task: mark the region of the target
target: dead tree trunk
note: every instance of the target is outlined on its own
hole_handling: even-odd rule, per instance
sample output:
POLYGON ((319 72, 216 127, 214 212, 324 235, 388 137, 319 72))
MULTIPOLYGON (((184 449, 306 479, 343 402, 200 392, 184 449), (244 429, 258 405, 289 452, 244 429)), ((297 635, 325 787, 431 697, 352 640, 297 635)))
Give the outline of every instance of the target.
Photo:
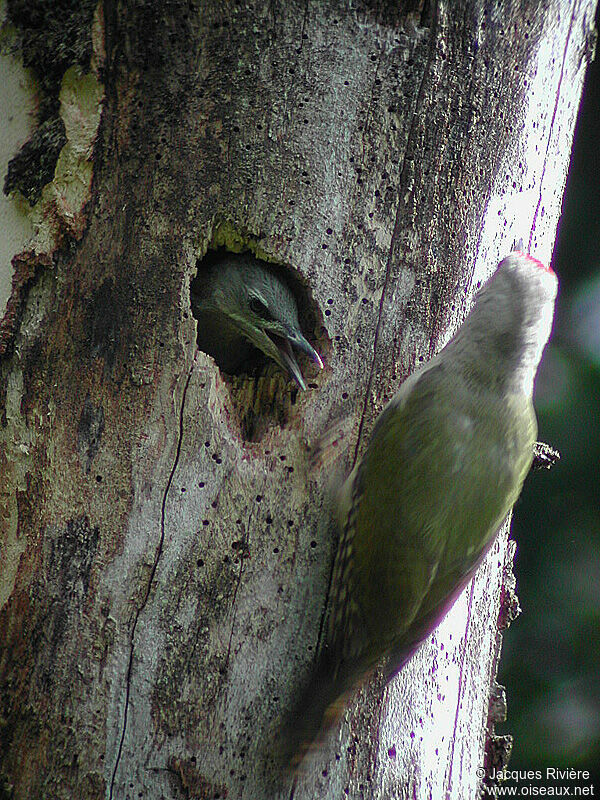
MULTIPOLYGON (((66 135, 40 140, 57 161, 53 182, 32 196, 52 232, 52 247, 15 258, 13 286, 2 333, 2 543, 0 585, 1 796, 13 798, 288 798, 291 790, 272 770, 268 739, 315 655, 334 545, 321 522, 330 473, 350 469, 384 403, 414 367, 437 351, 463 318, 476 288, 518 238, 543 261, 551 257, 585 67, 593 54, 593 1, 554 0, 374 3, 293 2, 105 3, 71 35, 92 36, 93 54, 48 62, 27 53, 46 93, 61 85, 61 113, 48 111, 45 125, 66 135), (302 395, 278 377, 225 376, 196 345, 196 326, 190 310, 189 285, 208 249, 217 245, 250 249, 284 269, 298 290, 304 326, 327 363, 302 395), (104 109, 93 148, 64 173, 61 160, 94 114, 84 101, 100 87, 104 109), (344 434, 333 464, 312 465, 311 446, 343 419, 344 434), (66 206, 58 169, 86 188, 78 206, 66 206), (75 60, 92 70, 66 86, 64 72, 75 60)), ((498 653, 498 625, 509 549, 504 535, 440 629, 384 692, 376 682, 361 694, 294 789, 293 798, 475 798, 480 790, 498 653)), ((72 21, 67 2, 45 12, 53 19, 24 19, 8 4, 25 44, 31 31, 60 31, 72 21)), ((14 176, 31 177, 31 163, 15 160, 9 190, 27 192, 14 176)))

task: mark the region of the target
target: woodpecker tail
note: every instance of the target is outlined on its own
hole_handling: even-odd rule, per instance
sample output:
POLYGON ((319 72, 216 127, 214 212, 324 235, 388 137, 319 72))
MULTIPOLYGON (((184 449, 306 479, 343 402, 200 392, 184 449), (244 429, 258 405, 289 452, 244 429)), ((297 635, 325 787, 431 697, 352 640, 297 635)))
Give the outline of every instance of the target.
POLYGON ((304 686, 281 728, 278 744, 280 751, 282 765, 287 772, 295 774, 307 753, 320 744, 328 730, 339 720, 345 708, 346 698, 344 693, 340 694, 339 687, 333 677, 321 661, 316 667, 311 677, 304 686))
POLYGON ((333 666, 327 657, 321 657, 316 665, 312 675, 299 694, 296 702, 281 727, 277 745, 284 770, 292 774, 297 773, 304 758, 310 751, 318 748, 331 728, 338 723, 356 690, 371 676, 374 668, 356 664, 351 668, 344 668, 344 665, 333 666))

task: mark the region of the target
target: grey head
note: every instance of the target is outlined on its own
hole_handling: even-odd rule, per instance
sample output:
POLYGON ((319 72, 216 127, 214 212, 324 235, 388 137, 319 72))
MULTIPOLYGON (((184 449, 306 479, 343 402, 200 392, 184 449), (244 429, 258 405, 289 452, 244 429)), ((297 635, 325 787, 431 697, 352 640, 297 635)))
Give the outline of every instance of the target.
MULTIPOLYGON (((306 353, 322 369, 322 360, 303 334, 300 326, 295 296, 283 278, 279 277, 275 270, 248 254, 238 255, 225 253, 205 271, 201 270, 191 286, 192 307, 200 325, 215 325, 219 328, 212 337, 215 341, 215 349, 226 346, 229 351, 234 350, 244 357, 246 343, 250 344, 276 363, 293 378, 301 389, 307 388, 293 350, 306 353)), ((229 352, 226 360, 230 363, 236 362, 236 352, 229 352)))
POLYGON ((516 251, 504 258, 493 275, 480 291, 473 307, 465 322, 448 346, 455 347, 461 361, 477 371, 489 381, 504 384, 507 390, 531 393, 536 372, 545 346, 550 335, 558 283, 553 271, 531 256, 516 251))

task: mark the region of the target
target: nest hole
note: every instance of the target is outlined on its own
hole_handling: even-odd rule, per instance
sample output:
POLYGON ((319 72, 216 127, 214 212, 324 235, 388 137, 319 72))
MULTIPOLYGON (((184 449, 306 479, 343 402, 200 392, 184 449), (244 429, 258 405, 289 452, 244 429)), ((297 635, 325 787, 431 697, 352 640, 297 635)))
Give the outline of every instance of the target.
MULTIPOLYGON (((251 337, 256 336, 261 345, 275 354, 286 344, 272 329, 280 317, 287 320, 290 314, 289 303, 295 304, 300 331, 313 348, 322 356, 324 348, 329 349, 329 343, 323 331, 322 319, 305 281, 289 266, 267 262, 258 258, 249 250, 239 253, 221 247, 209 250, 204 258, 198 260, 196 272, 190 283, 190 297, 192 312, 197 322, 197 347, 213 358, 225 382, 242 437, 248 441, 259 441, 273 424, 285 428, 289 423, 302 390, 287 369, 258 346, 251 337)), ((308 391, 317 385, 312 381, 320 370, 301 349, 291 348, 308 391)))

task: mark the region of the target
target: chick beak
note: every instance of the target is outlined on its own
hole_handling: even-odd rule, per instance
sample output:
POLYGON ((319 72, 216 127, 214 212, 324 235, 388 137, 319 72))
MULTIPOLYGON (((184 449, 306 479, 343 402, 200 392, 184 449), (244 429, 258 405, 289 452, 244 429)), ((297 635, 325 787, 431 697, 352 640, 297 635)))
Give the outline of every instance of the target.
MULTIPOLYGON (((287 337, 277 338, 276 343, 282 360, 290 375, 296 382, 301 390, 306 390, 306 386, 299 366, 293 352, 291 341, 287 337)), ((295 334, 293 338, 293 344, 299 350, 308 354, 313 361, 318 364, 319 368, 323 369, 323 363, 319 355, 304 337, 299 334, 295 334)))
POLYGON ((302 335, 297 335, 297 337, 293 343, 297 349, 307 354, 319 367, 319 369, 323 369, 323 363, 319 354, 302 335))
POLYGON ((277 340, 277 345, 282 360, 290 375, 296 382, 301 390, 306 390, 306 386, 299 366, 293 353, 289 340, 285 338, 277 340))

